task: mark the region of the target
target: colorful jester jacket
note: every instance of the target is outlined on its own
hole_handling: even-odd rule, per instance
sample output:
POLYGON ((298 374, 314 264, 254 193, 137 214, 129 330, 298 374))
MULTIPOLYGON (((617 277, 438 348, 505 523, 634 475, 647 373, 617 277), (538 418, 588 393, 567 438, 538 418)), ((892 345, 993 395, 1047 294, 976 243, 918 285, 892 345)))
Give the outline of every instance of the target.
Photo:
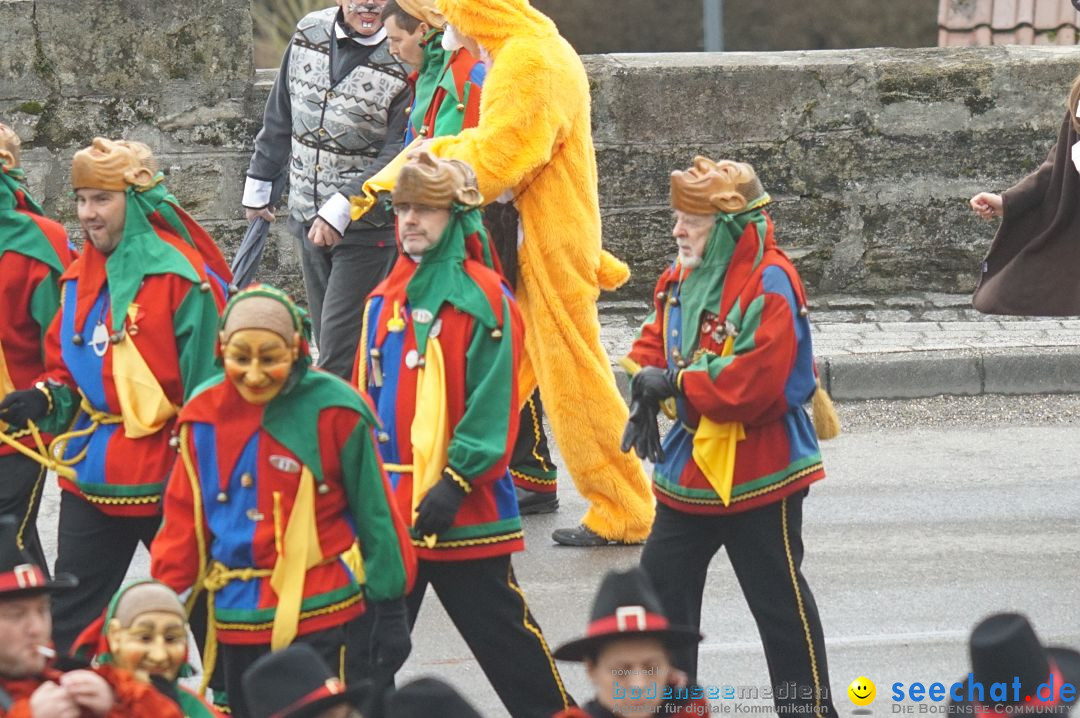
POLYGON ((487 71, 486 65, 463 48, 450 53, 441 47, 442 31, 433 31, 421 43, 425 59, 420 69, 409 78, 414 91, 414 102, 408 110, 409 118, 405 139, 406 145, 417 137, 434 137, 459 134, 464 128, 475 127, 478 121, 482 87, 487 71))
POLYGON ((308 368, 297 383, 263 406, 248 403, 222 375, 201 388, 180 414, 180 455, 166 493, 163 525, 151 547, 151 575, 179 592, 209 588, 218 640, 229 644, 270 644, 275 616, 286 609, 289 586, 294 590, 293 613, 298 636, 342 624, 363 612, 365 602, 393 599, 406 595, 415 577, 415 560, 405 525, 394 507, 372 431, 377 421, 368 403, 348 384, 322 371, 308 368))
POLYGON ((678 369, 677 420, 663 442, 666 460, 654 467, 654 491, 659 501, 673 508, 695 514, 726 514, 744 511, 775 502, 825 477, 816 435, 804 406, 817 388, 804 290, 794 267, 775 243, 771 218, 759 210, 756 221, 748 221, 735 242, 713 236, 702 267, 685 273, 677 262, 661 275, 655 290, 653 311, 628 355, 631 364, 678 369), (695 438, 705 418, 711 430, 739 427, 732 470, 730 504, 726 506, 695 455, 695 438), (722 289, 690 282, 691 274, 705 269, 710 264, 722 289), (703 301, 703 294, 715 298, 703 301))
MULTIPOLYGON (((117 516, 152 516, 160 513, 160 500, 177 454, 168 444, 177 412, 196 386, 212 375, 219 312, 209 284, 201 270, 202 258, 180 238, 157 228, 156 234, 138 239, 165 243, 153 249, 167 260, 159 265, 161 273, 144 272, 140 278, 115 274, 107 264, 120 250, 107 258, 88 242, 81 256, 61 275, 61 310, 52 323, 46 341, 46 370, 41 378, 52 384, 55 411, 40 424, 47 430, 61 433, 55 446, 62 461, 75 470, 75 479, 60 478, 61 488, 81 496, 106 514, 117 516), (122 318, 112 316, 113 294, 131 297, 122 318)), ((136 271, 135 255, 128 255, 122 271, 136 271)))
MULTIPOLYGON (((0 313, 0 398, 17 389, 29 388, 44 369, 44 350, 46 334, 59 308, 59 278, 74 258, 63 226, 43 216, 18 183, 6 173, 0 180, 0 305, 10 310, 0 313)), ((15 453, 16 449, 0 444, 0 456, 15 453)), ((33 439, 28 436, 21 440, 27 446, 34 446, 33 439)))
POLYGON ((372 292, 367 303, 354 380, 371 396, 383 426, 378 435, 379 447, 401 513, 412 526, 414 511, 427 489, 414 474, 414 437, 432 430, 423 426, 432 415, 444 415, 447 440, 443 451, 445 467, 472 485, 450 529, 430 547, 412 530, 412 537, 419 559, 450 561, 486 558, 524 550, 524 541, 514 486, 507 467, 518 425, 517 368, 522 346, 523 329, 519 309, 499 275, 476 260, 465 260, 464 271, 478 284, 498 320, 498 326, 489 329, 472 315, 444 302, 435 313, 392 301, 395 286, 407 283, 417 265, 409 256, 401 256, 388 278, 372 292), (441 351, 443 402, 437 410, 417 411, 426 387, 418 382, 422 368, 431 380, 431 346, 437 343, 441 351), (418 355, 414 324, 429 324, 428 344, 423 355, 418 355))

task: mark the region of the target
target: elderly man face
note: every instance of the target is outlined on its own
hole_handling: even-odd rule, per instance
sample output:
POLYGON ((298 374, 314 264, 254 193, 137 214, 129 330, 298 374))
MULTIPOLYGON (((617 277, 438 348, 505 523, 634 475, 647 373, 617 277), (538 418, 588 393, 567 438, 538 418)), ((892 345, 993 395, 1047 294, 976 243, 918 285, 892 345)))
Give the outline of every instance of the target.
POLYGON ((715 215, 692 214, 677 209, 674 213, 675 224, 672 233, 676 242, 680 262, 683 267, 689 269, 695 268, 701 264, 709 238, 716 221, 715 215))
POLYGON ((388 0, 338 0, 338 4, 343 13, 345 24, 360 35, 367 36, 375 35, 382 27, 381 12, 388 0))

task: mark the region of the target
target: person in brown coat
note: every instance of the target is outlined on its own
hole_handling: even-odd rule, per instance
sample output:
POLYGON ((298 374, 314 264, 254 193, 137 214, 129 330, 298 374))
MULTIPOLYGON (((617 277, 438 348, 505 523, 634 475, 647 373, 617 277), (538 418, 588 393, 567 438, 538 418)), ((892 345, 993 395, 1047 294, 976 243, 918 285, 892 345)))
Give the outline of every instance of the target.
POLYGON ((1062 316, 1080 315, 1080 282, 1076 278, 1080 268, 1080 178, 1080 79, 1078 75, 1069 95, 1066 115, 1057 142, 1039 168, 1001 195, 982 191, 970 200, 971 208, 983 219, 1001 217, 1002 221, 981 268, 981 276, 973 298, 973 306, 981 312, 990 314, 1062 316))

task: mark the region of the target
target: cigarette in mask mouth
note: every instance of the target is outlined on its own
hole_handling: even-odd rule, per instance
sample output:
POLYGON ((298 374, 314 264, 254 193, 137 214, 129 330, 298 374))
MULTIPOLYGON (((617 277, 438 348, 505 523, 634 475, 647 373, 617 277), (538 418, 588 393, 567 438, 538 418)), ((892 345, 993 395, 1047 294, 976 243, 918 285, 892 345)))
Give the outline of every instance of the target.
POLYGON ((41 655, 47 658, 56 658, 56 652, 53 648, 43 645, 36 646, 36 651, 41 655))

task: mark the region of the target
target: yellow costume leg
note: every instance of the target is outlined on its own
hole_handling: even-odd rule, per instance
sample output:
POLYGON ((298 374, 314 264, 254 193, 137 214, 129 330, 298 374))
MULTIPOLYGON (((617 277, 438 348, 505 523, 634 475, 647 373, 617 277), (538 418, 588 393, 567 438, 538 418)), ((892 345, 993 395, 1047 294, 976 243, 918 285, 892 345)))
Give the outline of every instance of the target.
POLYGON ((617 389, 611 364, 600 341, 595 267, 574 267, 574 255, 562 255, 550 267, 545 265, 543 253, 527 239, 522 246, 518 298, 526 324, 525 341, 527 359, 519 374, 521 398, 530 396, 532 375, 538 381, 555 439, 576 487, 591 504, 581 523, 611 541, 639 542, 648 536, 656 509, 649 482, 638 458, 620 451, 621 437, 629 412, 617 389))

